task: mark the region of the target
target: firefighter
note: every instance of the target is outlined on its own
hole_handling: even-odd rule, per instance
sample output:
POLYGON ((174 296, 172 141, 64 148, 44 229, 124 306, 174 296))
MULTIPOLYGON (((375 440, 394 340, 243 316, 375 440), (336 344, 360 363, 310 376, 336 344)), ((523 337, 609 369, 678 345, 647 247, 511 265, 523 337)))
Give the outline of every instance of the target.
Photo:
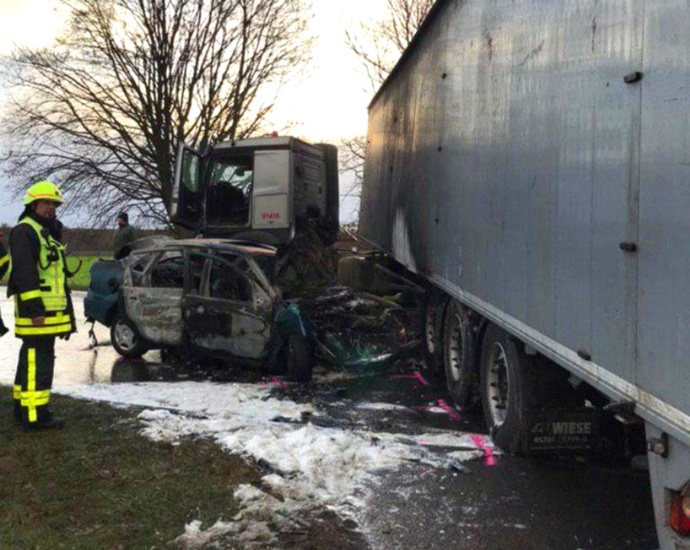
POLYGON ((52 416, 49 405, 54 369, 54 346, 56 337, 67 338, 75 329, 75 320, 66 279, 67 271, 64 247, 59 240, 62 225, 56 218, 56 208, 64 202, 60 191, 52 181, 42 181, 30 186, 24 197, 25 209, 10 234, 11 269, 8 285, 8 296, 15 296, 15 335, 24 341, 20 350, 14 389, 14 416, 26 431, 63 428, 65 422, 52 416))
MULTIPOLYGON (((9 267, 9 256, 2 241, 0 241, 0 279, 4 277, 9 267)), ((0 337, 9 332, 4 323, 0 313, 0 337)), ((4 239, 4 232, 0 229, 0 239, 4 239)))

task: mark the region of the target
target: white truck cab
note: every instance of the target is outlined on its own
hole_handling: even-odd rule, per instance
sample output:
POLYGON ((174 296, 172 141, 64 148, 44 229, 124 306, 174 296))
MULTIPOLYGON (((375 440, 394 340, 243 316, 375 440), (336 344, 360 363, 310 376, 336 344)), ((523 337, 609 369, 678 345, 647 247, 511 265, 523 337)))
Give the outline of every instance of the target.
POLYGON ((173 191, 169 211, 172 221, 205 236, 221 236, 254 241, 280 246, 290 241, 307 219, 316 224, 325 243, 329 244, 335 241, 339 225, 338 208, 338 188, 337 147, 327 144, 310 144, 293 137, 268 136, 220 143, 201 154, 181 142, 178 150, 173 191))

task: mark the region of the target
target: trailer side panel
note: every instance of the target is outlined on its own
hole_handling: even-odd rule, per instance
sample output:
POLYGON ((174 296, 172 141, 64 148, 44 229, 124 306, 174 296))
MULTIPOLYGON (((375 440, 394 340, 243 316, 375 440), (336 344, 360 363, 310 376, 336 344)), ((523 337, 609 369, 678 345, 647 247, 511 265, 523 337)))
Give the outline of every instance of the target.
POLYGON ((661 418, 680 439, 690 442, 690 396, 671 381, 688 349, 685 340, 688 298, 678 298, 690 253, 672 257, 682 238, 690 200, 686 193, 687 110, 671 104, 671 98, 688 99, 682 85, 688 72, 664 73, 677 90, 664 103, 654 90, 665 83, 649 79, 656 65, 687 59, 687 21, 690 8, 679 2, 621 0, 541 2, 535 0, 440 1, 424 29, 370 106, 369 144, 360 225, 361 234, 413 271, 428 278, 614 398, 635 400, 647 418, 661 418), (673 19, 674 38, 657 36, 667 32, 664 19, 673 19), (654 280, 654 274, 667 269, 672 280, 654 280), (665 351, 659 351, 659 332, 665 333, 665 351), (667 178, 670 195, 657 186, 667 178), (668 55, 667 42, 674 40, 674 53, 668 55), (644 70, 647 74, 641 82, 633 73, 644 70), (668 326, 667 315, 675 316, 675 328, 668 326), (649 252, 667 237, 673 241, 649 252), (672 129, 660 142, 656 137, 672 129), (661 291, 664 283, 675 290, 661 291), (667 159, 676 164, 669 172, 667 159))

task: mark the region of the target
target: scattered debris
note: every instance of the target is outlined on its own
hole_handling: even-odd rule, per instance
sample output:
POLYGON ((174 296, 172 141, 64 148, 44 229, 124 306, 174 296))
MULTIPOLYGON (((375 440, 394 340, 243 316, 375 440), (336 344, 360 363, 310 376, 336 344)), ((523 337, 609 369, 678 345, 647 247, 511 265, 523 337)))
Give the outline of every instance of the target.
POLYGON ((373 368, 389 364, 394 359, 398 359, 404 354, 413 352, 420 343, 419 336, 414 330, 410 313, 398 303, 398 297, 387 298, 343 287, 330 287, 316 297, 304 301, 300 306, 305 316, 311 323, 317 343, 317 351, 323 361, 349 368, 373 368))

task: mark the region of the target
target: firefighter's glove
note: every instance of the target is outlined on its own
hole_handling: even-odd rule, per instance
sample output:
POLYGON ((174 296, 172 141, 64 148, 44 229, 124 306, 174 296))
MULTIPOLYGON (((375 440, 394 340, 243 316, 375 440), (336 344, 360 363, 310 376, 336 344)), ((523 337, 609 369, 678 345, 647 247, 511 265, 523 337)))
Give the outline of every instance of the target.
POLYGON ((70 339, 72 333, 71 332, 69 333, 63 334, 59 336, 59 339, 67 341, 70 339))

